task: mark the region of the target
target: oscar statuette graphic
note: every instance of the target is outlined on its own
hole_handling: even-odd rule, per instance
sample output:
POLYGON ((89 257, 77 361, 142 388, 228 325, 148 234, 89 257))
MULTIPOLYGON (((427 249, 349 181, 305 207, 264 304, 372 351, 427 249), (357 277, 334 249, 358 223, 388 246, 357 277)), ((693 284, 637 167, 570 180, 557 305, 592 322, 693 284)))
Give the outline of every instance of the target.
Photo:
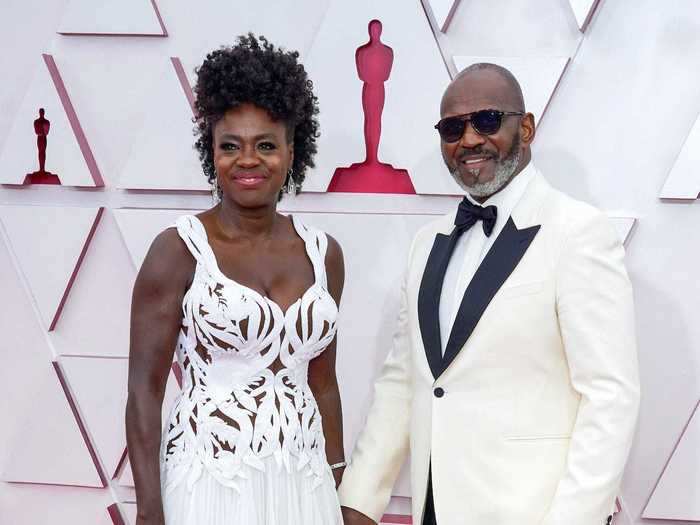
POLYGON ((45 112, 44 108, 39 108, 39 117, 34 122, 34 129, 37 139, 37 145, 39 169, 29 174, 25 177, 24 184, 61 184, 58 176, 49 172, 45 169, 48 138, 50 127, 50 122, 45 116, 45 112))
POLYGON ((362 95, 362 106, 364 113, 364 132, 366 152, 365 160, 347 167, 337 168, 328 187, 328 192, 388 193, 407 194, 416 194, 407 170, 394 168, 391 164, 379 162, 378 151, 381 134, 381 118, 385 100, 385 89, 384 84, 389 78, 394 58, 393 49, 381 42, 382 25, 380 21, 375 19, 370 22, 368 28, 370 40, 356 50, 355 58, 358 75, 363 84, 362 95))

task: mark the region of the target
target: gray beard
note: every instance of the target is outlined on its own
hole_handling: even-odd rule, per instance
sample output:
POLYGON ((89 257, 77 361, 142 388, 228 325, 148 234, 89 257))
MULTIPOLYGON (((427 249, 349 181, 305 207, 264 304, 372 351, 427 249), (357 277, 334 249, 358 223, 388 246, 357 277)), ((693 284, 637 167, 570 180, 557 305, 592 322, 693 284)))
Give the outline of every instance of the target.
MULTIPOLYGON (((490 196, 496 193, 500 190, 510 181, 516 170, 519 164, 521 156, 519 147, 513 154, 502 160, 496 161, 496 166, 494 176, 490 181, 475 184, 471 186, 466 185, 459 174, 457 169, 450 172, 459 186, 473 196, 481 198, 490 196)), ((469 172, 476 177, 479 175, 480 169, 476 168, 469 172)))

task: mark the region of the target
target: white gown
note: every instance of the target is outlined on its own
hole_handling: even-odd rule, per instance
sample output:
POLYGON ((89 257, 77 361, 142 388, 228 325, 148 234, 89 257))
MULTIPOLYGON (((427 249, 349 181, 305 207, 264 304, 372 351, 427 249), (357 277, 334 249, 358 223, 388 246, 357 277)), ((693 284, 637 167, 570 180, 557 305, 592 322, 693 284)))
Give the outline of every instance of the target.
POLYGON ((337 305, 327 290, 325 263, 327 239, 324 233, 306 226, 293 216, 294 227, 303 240, 315 274, 315 283, 285 312, 273 301, 223 275, 219 268, 202 224, 195 216, 182 216, 176 222, 177 231, 197 262, 193 281, 183 300, 183 318, 176 351, 183 378, 182 390, 175 402, 164 428, 160 460, 163 503, 166 525, 326 525, 343 524, 332 473, 327 462, 321 416, 307 380, 308 363, 330 344, 336 332, 337 305), (275 372, 269 368, 279 357, 283 367, 275 372))

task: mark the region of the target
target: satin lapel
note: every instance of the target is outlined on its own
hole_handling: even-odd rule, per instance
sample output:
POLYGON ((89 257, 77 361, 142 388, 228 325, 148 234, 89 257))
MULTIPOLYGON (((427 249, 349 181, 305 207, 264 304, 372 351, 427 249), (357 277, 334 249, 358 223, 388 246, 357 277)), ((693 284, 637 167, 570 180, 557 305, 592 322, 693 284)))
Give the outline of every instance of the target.
POLYGON ((427 360, 434 378, 438 377, 442 369, 442 353, 440 335, 439 310, 439 303, 443 276, 440 271, 441 261, 443 261, 449 248, 449 236, 441 233, 437 233, 425 267, 419 290, 418 301, 418 314, 420 329, 427 360))
POLYGON ((525 253, 539 230, 539 225, 519 230, 511 217, 507 223, 480 265, 466 290, 462 300, 452 329, 441 365, 440 375, 449 366, 469 338, 491 300, 515 268, 525 253))

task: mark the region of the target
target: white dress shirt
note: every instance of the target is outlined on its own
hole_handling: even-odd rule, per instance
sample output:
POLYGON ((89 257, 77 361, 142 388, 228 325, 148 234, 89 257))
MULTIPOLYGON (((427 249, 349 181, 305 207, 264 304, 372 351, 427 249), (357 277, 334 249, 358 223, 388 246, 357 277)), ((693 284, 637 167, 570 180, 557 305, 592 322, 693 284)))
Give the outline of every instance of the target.
POLYGON ((534 176, 535 168, 530 164, 521 172, 502 190, 489 198, 483 203, 476 202, 470 195, 465 196, 472 202, 484 207, 492 205, 497 206, 497 220, 491 236, 487 237, 484 232, 482 221, 478 221, 459 238, 449 262, 443 282, 439 306, 439 317, 442 353, 444 354, 452 327, 464 294, 476 271, 498 236, 507 222, 513 210, 523 195, 528 184, 534 176))

